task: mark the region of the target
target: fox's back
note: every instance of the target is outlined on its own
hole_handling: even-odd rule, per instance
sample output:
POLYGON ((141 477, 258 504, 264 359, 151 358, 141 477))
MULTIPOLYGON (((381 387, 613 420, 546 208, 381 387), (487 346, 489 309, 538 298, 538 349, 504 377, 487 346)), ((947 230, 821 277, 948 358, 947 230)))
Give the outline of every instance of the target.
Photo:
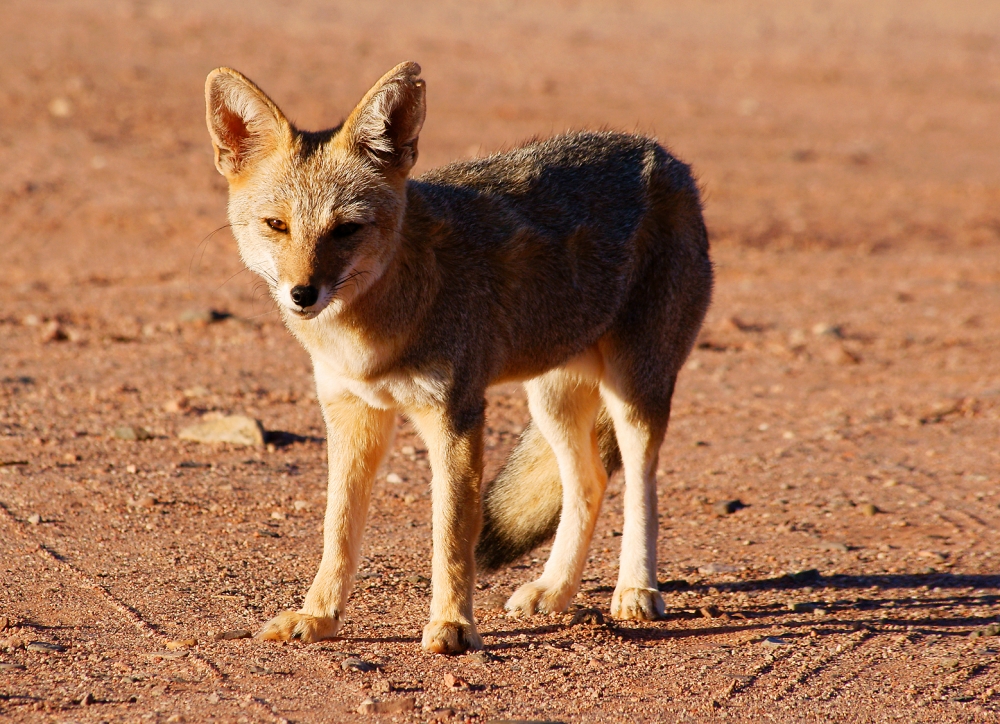
POLYGON ((454 211, 460 216, 467 214, 469 199, 482 199, 493 215, 511 214, 511 222, 527 223, 552 236, 565 236, 581 226, 599 226, 616 240, 623 241, 633 235, 645 209, 646 191, 652 171, 663 159, 665 152, 652 140, 628 134, 591 132, 559 136, 480 159, 454 163, 427 173, 417 179, 441 211, 455 203, 454 211))
MULTIPOLYGON (((555 137, 481 159, 456 163, 431 171, 410 182, 404 234, 418 244, 432 246, 446 280, 434 317, 468 317, 506 342, 512 357, 502 362, 497 374, 522 374, 524 364, 546 366, 591 346, 616 319, 641 268, 662 254, 648 252, 648 244, 669 245, 670 239, 655 239, 647 232, 651 207, 662 207, 663 198, 680 194, 698 208, 697 192, 687 167, 674 159, 653 140, 639 136, 608 132, 589 132, 555 137)), ((456 323, 474 333, 461 319, 453 319, 443 327, 456 323)))

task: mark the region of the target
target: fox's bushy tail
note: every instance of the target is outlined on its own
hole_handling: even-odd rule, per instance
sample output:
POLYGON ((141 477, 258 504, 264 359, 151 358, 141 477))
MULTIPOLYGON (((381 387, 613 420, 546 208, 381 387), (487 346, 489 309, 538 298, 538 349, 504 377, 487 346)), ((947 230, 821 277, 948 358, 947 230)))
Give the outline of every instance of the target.
MULTIPOLYGON (((477 565, 482 569, 493 570, 510 563, 555 535, 561 514, 562 488, 557 462, 553 451, 534 423, 529 422, 513 451, 496 477, 486 488, 483 503, 483 526, 476 550, 477 565)), ((610 416, 602 405, 596 423, 600 456, 609 476, 621 467, 621 457, 610 416)))

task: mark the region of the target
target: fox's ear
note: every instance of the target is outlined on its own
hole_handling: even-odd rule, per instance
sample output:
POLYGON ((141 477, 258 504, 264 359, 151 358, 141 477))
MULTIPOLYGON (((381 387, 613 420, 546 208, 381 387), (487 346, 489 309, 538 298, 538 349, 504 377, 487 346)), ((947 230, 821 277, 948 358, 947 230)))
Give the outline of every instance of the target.
POLYGON ((417 141, 425 116, 425 82, 418 78, 421 71, 420 66, 413 62, 404 62, 389 71, 372 87, 346 120, 339 137, 356 150, 364 154, 382 168, 405 174, 411 169, 417 158, 417 141))
POLYGON ((227 68, 218 68, 209 74, 206 81, 207 124, 214 148, 216 165, 219 172, 232 182, 257 161, 274 151, 281 143, 291 141, 291 126, 279 109, 256 85, 237 71, 227 68))

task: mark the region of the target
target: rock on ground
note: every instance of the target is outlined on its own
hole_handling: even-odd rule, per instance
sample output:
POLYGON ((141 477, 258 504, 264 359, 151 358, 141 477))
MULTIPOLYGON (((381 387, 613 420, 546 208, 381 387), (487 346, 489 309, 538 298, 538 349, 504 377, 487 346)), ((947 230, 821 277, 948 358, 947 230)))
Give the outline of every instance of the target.
POLYGON ((264 429, 258 420, 242 415, 233 415, 210 419, 206 419, 196 424, 181 429, 178 435, 179 439, 203 443, 226 443, 239 446, 260 447, 264 446, 264 429))

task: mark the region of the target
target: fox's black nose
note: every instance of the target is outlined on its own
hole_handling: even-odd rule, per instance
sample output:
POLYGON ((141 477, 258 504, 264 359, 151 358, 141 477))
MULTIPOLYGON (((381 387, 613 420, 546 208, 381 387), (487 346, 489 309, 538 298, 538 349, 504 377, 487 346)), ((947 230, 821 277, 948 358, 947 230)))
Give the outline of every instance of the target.
POLYGON ((319 293, 317 289, 310 285, 298 285, 291 289, 290 295, 294 303, 303 308, 309 307, 316 303, 319 293))

